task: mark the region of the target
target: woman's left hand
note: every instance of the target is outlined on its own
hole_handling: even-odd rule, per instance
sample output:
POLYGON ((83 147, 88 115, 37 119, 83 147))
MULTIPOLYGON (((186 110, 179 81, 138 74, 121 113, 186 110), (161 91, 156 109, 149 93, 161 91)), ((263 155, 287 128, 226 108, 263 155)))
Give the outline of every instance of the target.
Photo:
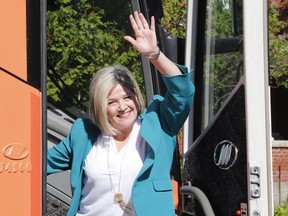
POLYGON ((139 13, 135 11, 134 16, 132 15, 129 16, 130 20, 131 26, 135 34, 135 40, 133 37, 129 36, 124 36, 124 39, 132 44, 136 50, 145 56, 149 56, 153 54, 158 52, 159 49, 157 45, 157 39, 155 31, 155 20, 153 16, 151 18, 151 23, 150 28, 147 21, 142 13, 139 13))
POLYGON ((135 34, 135 39, 132 37, 127 35, 123 38, 127 41, 130 42, 137 51, 143 55, 149 58, 150 62, 154 65, 161 74, 168 76, 180 75, 182 73, 176 65, 160 51, 157 45, 157 39, 155 29, 155 19, 152 15, 151 19, 151 23, 150 28, 147 21, 142 13, 134 12, 134 16, 130 14, 130 22, 133 30, 135 34), (153 57, 154 54, 157 57, 153 57))

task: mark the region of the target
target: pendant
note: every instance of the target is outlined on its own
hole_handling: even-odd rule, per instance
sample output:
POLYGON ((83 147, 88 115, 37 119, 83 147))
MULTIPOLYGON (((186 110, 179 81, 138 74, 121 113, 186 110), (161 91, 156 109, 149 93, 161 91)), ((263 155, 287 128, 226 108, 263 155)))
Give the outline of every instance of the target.
POLYGON ((123 200, 123 196, 122 193, 116 193, 114 196, 114 200, 118 202, 121 202, 123 200))

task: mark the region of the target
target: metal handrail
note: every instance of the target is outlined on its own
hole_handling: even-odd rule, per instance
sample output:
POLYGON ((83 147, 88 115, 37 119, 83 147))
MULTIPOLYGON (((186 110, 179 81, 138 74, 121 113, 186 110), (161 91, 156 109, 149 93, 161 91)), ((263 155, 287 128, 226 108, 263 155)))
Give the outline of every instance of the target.
POLYGON ((214 212, 210 203, 208 199, 204 193, 203 191, 196 187, 192 186, 182 186, 180 189, 181 194, 190 195, 194 195, 199 202, 202 207, 203 211, 205 215, 206 216, 215 216, 214 212))

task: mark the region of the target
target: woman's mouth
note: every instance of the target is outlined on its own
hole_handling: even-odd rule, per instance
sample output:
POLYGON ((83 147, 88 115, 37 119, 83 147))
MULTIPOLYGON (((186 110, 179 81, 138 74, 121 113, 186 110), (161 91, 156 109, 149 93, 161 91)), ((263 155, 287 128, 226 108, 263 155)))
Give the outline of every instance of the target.
POLYGON ((130 111, 128 112, 126 112, 121 114, 117 114, 117 117, 122 118, 126 118, 130 115, 130 111))

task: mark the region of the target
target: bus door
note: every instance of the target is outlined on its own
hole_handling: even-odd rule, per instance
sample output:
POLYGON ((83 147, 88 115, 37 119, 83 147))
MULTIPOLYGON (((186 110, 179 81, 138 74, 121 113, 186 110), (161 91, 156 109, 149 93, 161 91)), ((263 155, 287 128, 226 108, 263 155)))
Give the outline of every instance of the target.
POLYGON ((0 1, 0 97, 1 101, 0 114, 0 187, 1 194, 0 203, 0 214, 9 216, 16 215, 41 215, 42 209, 42 178, 42 167, 42 150, 42 146, 46 141, 42 142, 41 128, 44 128, 45 116, 42 111, 45 103, 45 95, 42 99, 45 91, 42 73, 45 71, 43 57, 45 48, 41 44, 43 33, 40 24, 42 20, 41 12, 42 3, 39 1, 29 1, 18 0, 14 1, 0 1))
POLYGON ((183 185, 181 189, 184 201, 183 206, 183 215, 203 215, 230 216, 234 215, 245 216, 268 216, 273 215, 272 197, 270 116, 268 80, 267 33, 267 1, 257 0, 253 1, 231 0, 212 0, 202 1, 192 0, 188 2, 187 21, 186 54, 185 64, 189 67, 194 69, 194 81, 196 89, 194 108, 184 127, 183 185))
MULTIPOLYGON (((68 4, 64 3, 59 4, 52 1, 47 2, 47 33, 49 37, 49 42, 47 46, 48 54, 47 58, 48 64, 47 74, 48 85, 47 130, 47 147, 48 149, 56 145, 67 136, 74 121, 79 117, 88 117, 87 112, 88 111, 87 102, 88 96, 82 92, 89 89, 86 80, 91 80, 93 73, 100 69, 105 65, 122 64, 128 67, 135 76, 141 86, 141 90, 146 93, 147 102, 151 100, 153 94, 165 91, 160 85, 156 85, 157 81, 162 79, 157 74, 155 68, 151 66, 148 60, 142 56, 128 43, 124 42, 123 35, 132 35, 132 30, 128 20, 129 16, 134 11, 140 11, 147 17, 153 15, 159 17, 163 15, 161 0, 148 0, 150 1, 128 0, 123 1, 115 0, 99 0, 90 5, 86 3, 89 12, 83 14, 83 7, 79 6, 77 1, 73 1, 68 4), (54 50, 50 49, 57 41, 57 32, 53 28, 61 27, 66 28, 65 23, 74 19, 73 23, 78 27, 79 32, 84 32, 82 23, 79 20, 79 16, 62 16, 64 21, 53 27, 53 19, 58 12, 67 8, 74 10, 84 18, 87 19, 86 15, 97 13, 101 18, 104 24, 100 25, 96 22, 95 27, 85 31, 85 35, 94 35, 85 39, 86 42, 83 48, 91 51, 93 57, 91 60, 85 55, 94 70, 82 66, 86 63, 72 62, 61 63, 60 65, 69 65, 65 68, 57 67, 57 59, 63 54, 52 56, 54 50), (67 81, 67 72, 75 70, 74 63, 82 70, 84 74, 77 74, 83 78, 74 81, 72 85, 70 80, 67 81), (53 95, 48 92, 61 92, 56 96, 60 98, 56 101, 53 95), (102 37, 109 41, 103 45, 102 37)), ((47 194, 46 205, 47 207, 45 215, 65 215, 69 207, 72 195, 69 183, 70 171, 67 171, 47 176, 47 194)), ((72 40, 68 40, 64 47, 75 46, 74 41, 79 40, 78 35, 71 35, 72 40)), ((157 20, 157 31, 160 32, 160 26, 157 20)), ((72 53, 70 48, 70 55, 79 55, 79 53, 72 53)))

